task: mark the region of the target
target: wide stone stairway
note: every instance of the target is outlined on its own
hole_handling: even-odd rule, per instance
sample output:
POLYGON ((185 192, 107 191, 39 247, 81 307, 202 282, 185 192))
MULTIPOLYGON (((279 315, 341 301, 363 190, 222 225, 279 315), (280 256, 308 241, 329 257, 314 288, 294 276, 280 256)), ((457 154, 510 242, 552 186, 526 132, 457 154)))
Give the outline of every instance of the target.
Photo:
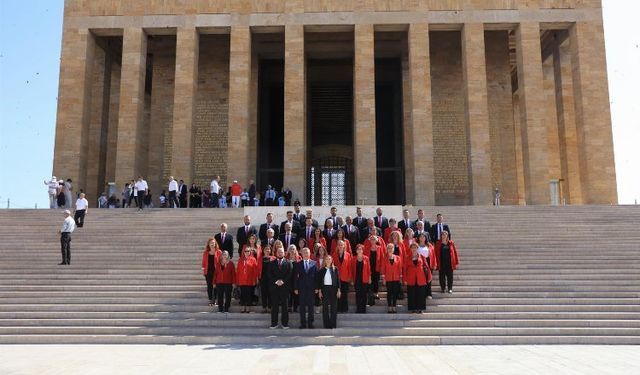
MULTIPOLYGON (((425 207, 429 219, 442 211, 459 249, 461 265, 455 273, 454 294, 441 294, 434 274, 434 300, 427 300, 427 312, 421 315, 400 313, 387 315, 385 296, 365 314, 339 314, 337 330, 321 330, 322 315, 316 314, 316 330, 298 330, 298 313, 291 313, 290 330, 269 330, 269 314, 240 314, 235 301, 230 314, 219 314, 207 304, 205 283, 200 268, 202 250, 208 237, 218 230, 220 222, 227 222, 233 234, 243 215, 242 209, 127 210, 90 210, 85 227, 77 229, 72 238, 72 266, 60 266, 59 228, 63 218, 60 210, 0 210, 0 343, 165 344, 568 344, 640 344, 640 207, 634 206, 425 207)), ((353 295, 349 310, 354 311, 353 295)))

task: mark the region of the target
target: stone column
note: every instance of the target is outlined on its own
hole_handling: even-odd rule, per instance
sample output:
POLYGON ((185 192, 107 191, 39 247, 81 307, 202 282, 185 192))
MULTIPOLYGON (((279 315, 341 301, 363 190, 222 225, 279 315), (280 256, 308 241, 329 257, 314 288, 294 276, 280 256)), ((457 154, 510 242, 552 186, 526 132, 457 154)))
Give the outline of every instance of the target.
POLYGON ((577 22, 570 28, 570 42, 573 66, 573 82, 578 140, 579 159, 582 181, 584 204, 616 204, 618 200, 612 136, 604 39, 602 20, 585 22, 577 22))
POLYGON ((373 205, 377 204, 377 176, 376 153, 376 130, 375 97, 374 30, 371 24, 359 24, 355 26, 354 41, 354 160, 355 182, 355 203, 373 205))
POLYGON ((480 23, 464 24, 462 35, 462 51, 463 75, 466 104, 466 117, 468 138, 469 168, 469 177, 472 193, 471 205, 491 205, 493 195, 491 161, 490 132, 488 112, 487 81, 485 54, 484 25, 480 23))
POLYGON ((251 177, 248 168, 248 148, 256 146, 248 144, 248 134, 250 115, 250 86, 251 64, 251 34, 249 26, 232 26, 230 38, 229 96, 228 141, 227 175, 226 180, 221 182, 223 186, 229 185, 233 180, 237 180, 242 186, 246 186, 251 177))
POLYGON ((558 125, 557 119, 558 119, 556 106, 555 87, 555 78, 553 56, 549 56, 543 63, 543 80, 546 114, 545 124, 546 122, 549 162, 549 175, 550 179, 562 179, 561 168, 560 141, 558 125))
POLYGON ((306 171, 306 87, 304 39, 304 25, 285 25, 285 34, 284 111, 284 180, 283 185, 290 188, 294 195, 304 204, 306 199, 306 182, 308 178, 306 171))
POLYGON ((405 163, 406 167, 405 182, 408 188, 407 193, 413 191, 413 196, 407 194, 407 202, 416 205, 435 205, 435 192, 433 158, 432 111, 429 41, 429 29, 428 24, 411 24, 408 31, 410 84, 410 102, 404 104, 410 106, 410 123, 405 124, 405 163))
POLYGON ((120 92, 120 102, 117 132, 117 144, 115 174, 115 181, 120 187, 141 173, 140 156, 140 143, 139 135, 144 119, 145 87, 147 40, 145 32, 140 28, 125 28, 123 39, 122 66, 120 92))
POLYGON ((561 167, 564 178, 563 192, 568 204, 582 204, 583 200, 582 197, 581 174, 579 162, 579 155, 577 141, 574 94, 572 72, 571 52, 568 39, 554 49, 554 60, 556 96, 556 103, 558 119, 558 125, 560 136, 561 167))
MULTIPOLYGON (((55 149, 53 167, 53 174, 60 178, 71 178, 74 182, 75 190, 84 189, 86 184, 87 152, 90 119, 91 115, 91 100, 92 92, 91 87, 93 76, 95 45, 94 36, 86 29, 64 29, 61 56, 59 86, 59 93, 56 124, 55 149)), ((93 200, 98 197, 87 197, 93 200)))
POLYGON ((199 36, 197 30, 191 26, 177 29, 176 46, 176 55, 172 134, 171 168, 172 174, 176 179, 183 179, 188 185, 193 181, 193 137, 192 128, 195 111, 195 101, 198 83, 199 36))
POLYGON ((548 158, 547 133, 545 125, 545 101, 543 87, 543 77, 541 55, 540 32, 539 24, 535 22, 524 22, 519 25, 516 34, 517 45, 516 49, 520 106, 520 117, 524 180, 525 195, 527 204, 550 204, 548 165, 548 158))

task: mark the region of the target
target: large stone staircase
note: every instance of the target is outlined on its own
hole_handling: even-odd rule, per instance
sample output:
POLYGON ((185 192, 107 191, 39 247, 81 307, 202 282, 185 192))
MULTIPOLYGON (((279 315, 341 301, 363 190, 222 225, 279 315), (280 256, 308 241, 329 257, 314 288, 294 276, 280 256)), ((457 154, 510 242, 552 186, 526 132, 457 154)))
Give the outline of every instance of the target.
MULTIPOLYGON (((204 280, 200 271, 201 252, 207 239, 225 220, 233 230, 241 223, 242 209, 136 210, 91 210, 85 226, 73 234, 71 266, 56 266, 61 259, 57 231, 63 218, 60 210, 0 210, 0 344, 48 343, 205 344, 640 344, 640 206, 504 207, 425 207, 429 217, 435 216, 436 210, 444 214, 460 251, 461 265, 455 275, 454 294, 440 294, 435 275, 433 300, 428 300, 427 314, 386 314, 385 297, 365 315, 340 314, 337 329, 298 330, 298 314, 291 314, 290 330, 268 330, 268 314, 239 314, 235 304, 230 314, 217 314, 207 304, 204 280)), ((316 327, 321 326, 321 316, 316 314, 316 327)))

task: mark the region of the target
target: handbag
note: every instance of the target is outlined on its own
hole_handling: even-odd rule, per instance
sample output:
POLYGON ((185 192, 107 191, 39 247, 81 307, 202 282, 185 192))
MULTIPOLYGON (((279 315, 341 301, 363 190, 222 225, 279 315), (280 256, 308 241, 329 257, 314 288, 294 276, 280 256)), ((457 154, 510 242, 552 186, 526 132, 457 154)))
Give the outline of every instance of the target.
POLYGON ((260 296, 261 298, 261 291, 260 284, 259 284, 254 287, 254 295, 259 298, 260 296))
POLYGON ((232 291, 232 298, 236 300, 240 300, 240 291, 238 287, 234 287, 232 291))

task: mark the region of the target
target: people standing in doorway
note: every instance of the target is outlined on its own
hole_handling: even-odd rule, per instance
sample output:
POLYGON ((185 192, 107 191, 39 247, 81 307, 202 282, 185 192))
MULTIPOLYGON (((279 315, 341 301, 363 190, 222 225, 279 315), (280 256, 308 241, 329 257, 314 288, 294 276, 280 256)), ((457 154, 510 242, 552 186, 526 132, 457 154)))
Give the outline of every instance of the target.
POLYGON ((70 245, 71 239, 71 235, 75 229, 75 223, 71 216, 71 212, 68 210, 64 210, 64 219, 61 230, 59 231, 60 235, 62 262, 58 265, 70 265, 71 250, 70 245))

